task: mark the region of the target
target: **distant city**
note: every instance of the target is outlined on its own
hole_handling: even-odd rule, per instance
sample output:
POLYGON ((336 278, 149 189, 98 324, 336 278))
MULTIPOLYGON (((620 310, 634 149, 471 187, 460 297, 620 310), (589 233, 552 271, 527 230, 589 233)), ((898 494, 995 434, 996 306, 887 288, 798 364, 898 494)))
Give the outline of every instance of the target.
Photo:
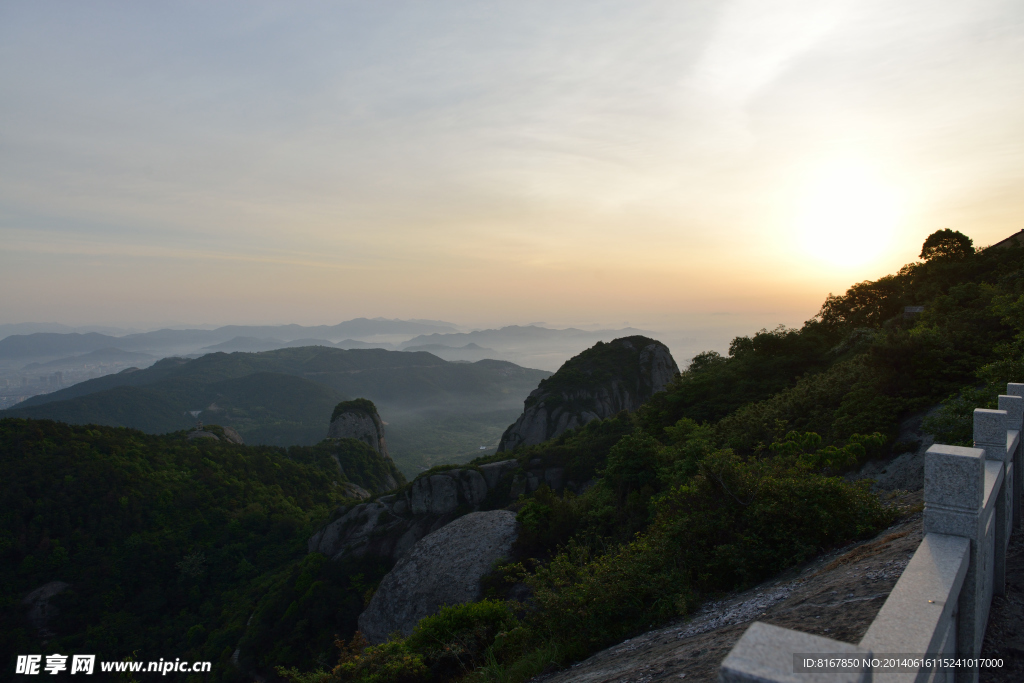
POLYGON ((50 371, 44 368, 39 368, 35 371, 23 368, 19 370, 0 369, 0 411, 37 395, 47 394, 83 381, 119 372, 130 367, 138 367, 139 364, 110 362, 99 363, 85 364, 77 368, 58 371, 50 371))

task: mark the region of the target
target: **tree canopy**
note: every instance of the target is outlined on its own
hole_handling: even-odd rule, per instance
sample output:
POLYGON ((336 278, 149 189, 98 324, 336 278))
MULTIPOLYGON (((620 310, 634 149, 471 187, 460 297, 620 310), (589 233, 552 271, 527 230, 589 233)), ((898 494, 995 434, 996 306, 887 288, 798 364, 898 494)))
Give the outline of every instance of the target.
POLYGON ((930 261, 934 259, 955 260, 961 260, 975 253, 972 239, 963 234, 947 228, 935 232, 928 236, 923 244, 920 257, 926 261, 930 261))

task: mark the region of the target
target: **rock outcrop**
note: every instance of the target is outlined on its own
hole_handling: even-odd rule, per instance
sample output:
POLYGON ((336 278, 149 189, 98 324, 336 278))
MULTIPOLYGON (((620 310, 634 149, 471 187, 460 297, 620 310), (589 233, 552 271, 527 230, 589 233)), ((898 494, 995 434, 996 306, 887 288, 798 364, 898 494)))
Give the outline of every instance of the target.
POLYGON ((390 459, 385 438, 384 424, 372 402, 366 399, 356 399, 351 401, 345 401, 338 404, 333 411, 327 437, 332 438, 352 438, 362 441, 368 445, 384 458, 390 459))
MULTIPOLYGON (((366 444, 391 465, 393 461, 388 452, 384 429, 384 423, 372 401, 360 398, 339 403, 334 409, 327 435, 328 439, 354 439, 366 444)), ((388 474, 381 490, 391 490, 397 488, 401 482, 394 475, 388 474)))
POLYGON ((347 497, 362 500, 368 499, 372 497, 371 493, 358 485, 351 482, 342 482, 339 486, 341 487, 343 494, 347 497))
POLYGON ((240 434, 235 430, 229 427, 224 427, 217 425, 210 425, 204 428, 201 421, 198 426, 193 430, 187 433, 186 439, 191 441, 195 439, 212 439, 244 446, 244 441, 240 434))
MULTIPOLYGON (((359 628, 372 644, 384 642, 392 632, 398 631, 405 635, 410 634, 420 619, 438 612, 441 606, 458 604, 478 600, 481 596, 480 579, 490 571, 494 562, 508 556, 517 535, 516 513, 506 510, 469 513, 419 540, 385 577, 365 610, 358 618, 359 628)), ((449 490, 447 482, 444 489, 446 497, 449 490)))
POLYGON ((70 587, 68 583, 61 581, 52 581, 36 589, 23 598, 22 605, 28 608, 27 615, 29 622, 41 638, 48 639, 56 634, 49 628, 51 622, 59 613, 59 609, 54 605, 50 605, 50 600, 70 587))
POLYGON ((525 490, 530 486, 526 476, 531 476, 536 488, 545 478, 545 470, 539 469, 531 474, 522 472, 518 461, 513 459, 472 468, 453 469, 419 477, 400 493, 383 496, 374 501, 355 505, 343 510, 340 516, 320 529, 308 542, 308 551, 321 553, 335 560, 348 556, 361 557, 367 555, 396 559, 402 557, 417 541, 467 512, 479 510, 492 494, 495 500, 504 503, 514 491, 525 490))
POLYGON ((633 411, 658 391, 662 390, 679 371, 669 349, 661 342, 641 336, 619 338, 607 344, 601 342, 569 360, 551 377, 542 381, 526 400, 523 414, 504 432, 498 447, 499 452, 510 451, 520 446, 539 444, 592 420, 608 418, 624 410, 633 411))

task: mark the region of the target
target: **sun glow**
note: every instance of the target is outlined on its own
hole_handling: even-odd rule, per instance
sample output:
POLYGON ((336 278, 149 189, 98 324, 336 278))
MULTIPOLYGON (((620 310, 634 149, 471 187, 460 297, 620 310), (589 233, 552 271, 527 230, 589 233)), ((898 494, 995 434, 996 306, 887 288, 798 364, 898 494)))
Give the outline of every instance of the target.
POLYGON ((831 164, 820 169, 807 185, 797 221, 800 242, 805 252, 816 260, 839 266, 859 266, 878 258, 886 251, 901 217, 901 203, 897 191, 865 163, 844 161, 831 164))

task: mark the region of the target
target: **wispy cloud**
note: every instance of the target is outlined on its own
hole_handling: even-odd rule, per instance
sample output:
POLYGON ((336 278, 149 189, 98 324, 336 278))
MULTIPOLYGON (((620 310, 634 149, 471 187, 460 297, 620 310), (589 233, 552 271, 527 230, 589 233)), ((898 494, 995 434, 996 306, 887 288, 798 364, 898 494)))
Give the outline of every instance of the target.
MULTIPOLYGON (((938 226, 962 229, 982 244, 1017 228, 1024 210, 1017 188, 1024 174, 1024 8, 1011 1, 735 0, 725 3, 603 2, 352 2, 128 4, 100 1, 88 4, 0 4, 0 282, 37 292, 30 301, 55 319, 115 290, 164 290, 190 263, 215 298, 218 264, 234 279, 229 289, 267 296, 260 268, 272 269, 281 289, 301 298, 303 287, 356 287, 346 273, 376 273, 383 282, 362 292, 382 316, 406 309, 410 287, 423 294, 419 317, 454 316, 451 302, 464 302, 466 320, 526 306, 518 297, 548 297, 563 309, 527 317, 567 319, 594 301, 618 307, 610 316, 631 320, 630 301, 680 316, 705 297, 730 302, 737 310, 813 308, 826 292, 894 268, 915 255, 923 237, 938 226), (799 208, 811 179, 843 155, 855 155, 893 187, 908 208, 886 255, 845 272, 796 258, 799 208), (61 286, 79 272, 73 292, 61 286), (460 298, 457 290, 488 293, 460 298)), ((0 303, 0 321, 36 317, 18 297, 0 303)), ((190 301, 163 300, 173 318, 186 316, 190 301)))

